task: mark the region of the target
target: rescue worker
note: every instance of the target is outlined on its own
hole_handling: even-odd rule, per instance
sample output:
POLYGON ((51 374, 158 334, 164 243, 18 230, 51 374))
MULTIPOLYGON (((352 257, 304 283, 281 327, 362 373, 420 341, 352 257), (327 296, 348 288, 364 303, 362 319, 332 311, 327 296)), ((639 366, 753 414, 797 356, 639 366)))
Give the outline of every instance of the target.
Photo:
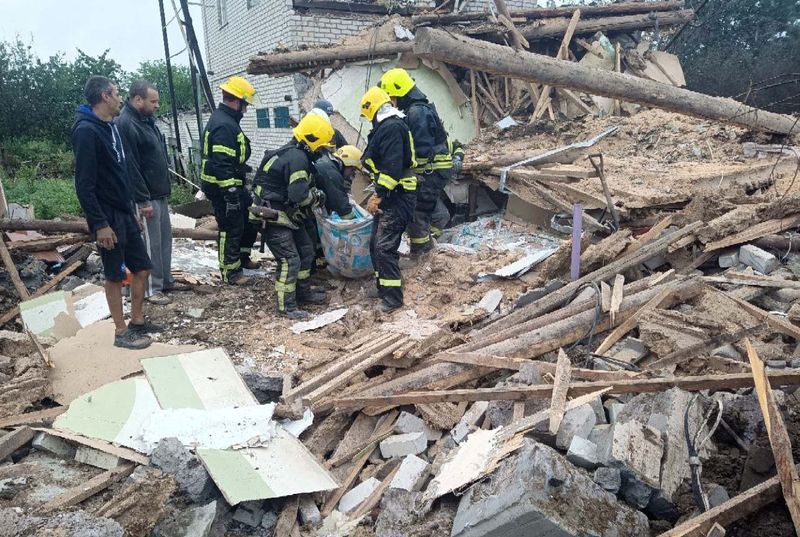
POLYGON ((413 169, 420 181, 417 191, 417 203, 413 220, 408 229, 412 254, 419 254, 431 249, 433 245, 431 241, 431 220, 437 203, 445 186, 452 176, 453 159, 463 160, 463 150, 452 155, 448 142, 446 130, 433 105, 419 88, 405 69, 395 68, 388 71, 381 77, 380 86, 390 97, 393 105, 406 114, 406 120, 414 141, 417 164, 413 169))
MULTIPOLYGON (((442 194, 437 198, 434 210, 431 216, 430 233, 431 238, 436 239, 442 236, 444 229, 451 219, 451 215, 443 199, 446 195, 442 194)), ((460 175, 463 163, 464 149, 462 143, 455 141, 450 143, 450 151, 453 158, 453 170, 450 181, 456 183, 460 175)))
MULTIPOLYGON (((292 141, 279 149, 266 153, 254 180, 255 204, 270 207, 278 212, 278 219, 266 222, 262 230, 267 245, 278 263, 275 287, 278 312, 292 319, 305 319, 309 315, 297 306, 304 304, 324 304, 327 300, 326 292, 311 288, 310 279, 311 267, 314 257, 313 243, 307 232, 304 221, 308 216, 307 208, 324 205, 325 197, 323 192, 312 186, 311 177, 313 169, 312 160, 315 155, 329 145, 333 136, 333 130, 328 121, 316 115, 307 114, 294 129, 292 141)), ((250 220, 257 221, 254 215, 250 220)))
POLYGON ((392 105, 389 95, 377 86, 368 90, 361 100, 361 114, 372 122, 373 127, 368 136, 367 146, 363 154, 363 166, 374 184, 375 193, 369 200, 367 209, 373 216, 370 250, 373 266, 376 273, 378 294, 381 300, 380 310, 385 313, 389 313, 403 306, 403 293, 398 250, 403 232, 412 220, 417 199, 417 179, 412 170, 416 165, 413 139, 405 120, 405 115, 392 105))
POLYGON ((202 157, 201 168, 202 190, 212 205, 218 226, 218 258, 223 280, 232 285, 247 285, 251 280, 242 274, 242 268, 258 268, 257 264, 251 261, 250 253, 258 231, 249 221, 248 208, 253 201, 245 186, 246 173, 250 168, 246 164, 251 154, 250 142, 240 127, 240 122, 249 105, 253 103, 255 96, 255 89, 244 77, 233 76, 218 87, 222 90, 222 101, 211 115, 202 135, 202 157))
MULTIPOLYGON (((335 110, 333 106, 329 101, 322 99, 315 101, 312 111, 319 110, 325 113, 328 120, 334 114, 335 110)), ((349 144, 346 139, 339 130, 334 128, 334 136, 332 142, 334 147, 337 149, 349 144)))
POLYGON ((361 161, 362 152, 354 146, 344 146, 332 154, 325 152, 314 161, 314 178, 315 186, 323 191, 326 197, 325 207, 328 213, 336 213, 343 219, 352 219, 356 216, 353 213, 349 198, 353 174, 358 170, 362 168, 361 161))

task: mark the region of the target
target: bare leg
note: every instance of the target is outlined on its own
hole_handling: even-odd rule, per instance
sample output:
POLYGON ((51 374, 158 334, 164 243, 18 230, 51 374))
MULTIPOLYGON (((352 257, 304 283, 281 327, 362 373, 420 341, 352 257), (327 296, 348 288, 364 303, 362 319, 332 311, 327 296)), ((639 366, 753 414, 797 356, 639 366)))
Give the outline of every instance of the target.
POLYGON ((110 312, 115 325, 115 335, 122 335, 127 329, 123 314, 122 297, 122 282, 105 281, 105 292, 110 312))
POLYGON ((150 271, 146 270, 133 273, 131 287, 131 322, 134 324, 140 324, 144 323, 143 308, 143 304, 145 292, 147 285, 150 271))

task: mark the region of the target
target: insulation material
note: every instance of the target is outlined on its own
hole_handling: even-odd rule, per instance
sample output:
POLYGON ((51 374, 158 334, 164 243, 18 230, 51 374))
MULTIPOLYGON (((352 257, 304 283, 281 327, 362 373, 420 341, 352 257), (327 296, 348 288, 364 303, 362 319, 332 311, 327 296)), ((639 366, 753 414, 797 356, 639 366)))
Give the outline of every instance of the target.
POLYGON ((20 314, 25 327, 37 336, 52 336, 55 323, 55 318, 62 313, 70 314, 71 300, 68 293, 63 291, 52 292, 39 297, 24 301, 19 304, 20 314))
POLYGON ((308 331, 317 329, 323 327, 340 320, 345 316, 349 309, 350 308, 340 308, 335 310, 329 311, 315 317, 308 321, 304 321, 293 324, 290 329, 293 333, 297 334, 308 331))

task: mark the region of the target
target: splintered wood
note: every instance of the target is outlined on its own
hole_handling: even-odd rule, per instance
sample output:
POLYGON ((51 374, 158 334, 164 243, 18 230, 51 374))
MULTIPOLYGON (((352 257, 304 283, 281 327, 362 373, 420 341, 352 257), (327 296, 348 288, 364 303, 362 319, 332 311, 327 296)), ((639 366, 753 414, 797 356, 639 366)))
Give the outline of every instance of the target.
POLYGON ((550 407, 549 430, 551 434, 556 434, 562 421, 566 405, 567 394, 571 377, 571 366, 570 361, 563 349, 559 349, 550 407))

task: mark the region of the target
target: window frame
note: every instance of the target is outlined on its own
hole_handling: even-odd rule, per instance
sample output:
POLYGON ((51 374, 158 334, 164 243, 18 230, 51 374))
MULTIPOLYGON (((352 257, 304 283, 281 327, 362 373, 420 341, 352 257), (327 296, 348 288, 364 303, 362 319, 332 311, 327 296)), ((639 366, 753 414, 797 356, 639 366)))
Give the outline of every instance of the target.
POLYGON ((279 129, 291 129, 290 111, 288 106, 279 106, 273 108, 274 128, 279 129))

